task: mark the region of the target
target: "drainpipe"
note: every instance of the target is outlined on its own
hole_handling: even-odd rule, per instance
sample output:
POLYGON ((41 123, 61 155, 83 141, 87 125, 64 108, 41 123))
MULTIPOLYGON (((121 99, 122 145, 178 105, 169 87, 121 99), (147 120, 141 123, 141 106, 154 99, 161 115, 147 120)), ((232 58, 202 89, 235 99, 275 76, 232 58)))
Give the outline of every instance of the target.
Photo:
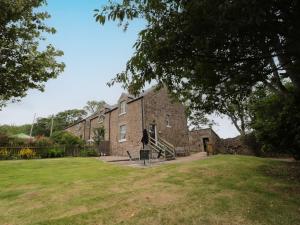
POLYGON ((141 103, 142 117, 142 129, 143 131, 145 126, 144 123, 144 98, 141 98, 141 103))

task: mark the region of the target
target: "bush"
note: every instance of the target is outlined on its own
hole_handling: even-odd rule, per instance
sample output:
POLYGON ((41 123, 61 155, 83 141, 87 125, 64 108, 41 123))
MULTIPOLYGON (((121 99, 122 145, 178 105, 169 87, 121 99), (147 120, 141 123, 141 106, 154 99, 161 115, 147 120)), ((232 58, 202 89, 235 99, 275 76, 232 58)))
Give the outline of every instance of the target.
POLYGON ((85 157, 95 157, 99 156, 98 152, 94 149, 89 149, 87 150, 81 150, 80 152, 80 156, 85 157))
POLYGON ((0 133, 0 146, 7 146, 9 143, 9 136, 8 135, 4 133, 0 133))
POLYGON ((253 118, 252 121, 251 126, 258 141, 262 146, 262 150, 267 154, 288 154, 293 155, 296 159, 300 159, 300 98, 294 97, 292 96, 288 99, 278 96, 274 94, 268 94, 268 95, 260 99, 253 104, 252 109, 253 118))
POLYGON ((37 137, 36 137, 34 141, 34 145, 38 147, 44 147, 51 146, 53 145, 53 141, 49 138, 43 136, 39 136, 37 137))
POLYGON ((57 131, 59 132, 54 132, 51 138, 54 142, 60 145, 64 145, 68 147, 73 146, 83 146, 85 142, 78 137, 68 132, 64 131, 57 131))
POLYGON ((26 148, 22 149, 21 149, 19 153, 20 158, 25 159, 30 159, 34 158, 36 154, 35 153, 32 149, 26 148))
POLYGON ((25 146, 29 144, 30 142, 29 140, 17 138, 10 138, 9 143, 11 146, 25 146))
POLYGON ((64 157, 65 153, 66 152, 62 149, 58 149, 52 148, 54 149, 46 149, 42 152, 41 157, 44 158, 53 158, 64 157))
POLYGON ((0 152, 0 160, 4 160, 9 159, 9 155, 10 157, 8 150, 6 149, 1 149, 0 152))

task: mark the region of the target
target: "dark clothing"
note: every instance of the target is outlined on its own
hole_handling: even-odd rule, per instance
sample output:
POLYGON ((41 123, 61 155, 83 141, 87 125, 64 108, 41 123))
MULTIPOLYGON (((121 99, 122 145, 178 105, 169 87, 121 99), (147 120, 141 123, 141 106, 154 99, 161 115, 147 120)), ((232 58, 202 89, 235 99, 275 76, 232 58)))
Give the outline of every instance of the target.
POLYGON ((143 136, 141 140, 141 141, 143 144, 143 149, 146 144, 147 146, 149 142, 149 138, 148 133, 146 129, 144 129, 143 132, 143 136))

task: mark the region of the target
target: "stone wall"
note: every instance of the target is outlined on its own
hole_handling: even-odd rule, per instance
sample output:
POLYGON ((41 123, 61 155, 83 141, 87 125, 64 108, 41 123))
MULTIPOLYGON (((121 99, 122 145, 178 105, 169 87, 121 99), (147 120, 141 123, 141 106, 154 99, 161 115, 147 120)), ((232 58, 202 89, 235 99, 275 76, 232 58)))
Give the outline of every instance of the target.
POLYGON ((168 94, 167 89, 163 88, 158 91, 152 91, 148 93, 144 96, 144 122, 145 128, 149 129, 150 124, 155 124, 156 126, 157 135, 162 138, 174 145, 176 147, 183 147, 187 150, 189 150, 188 135, 187 119, 185 113, 185 109, 183 105, 177 102, 173 102, 168 94), (169 125, 167 124, 167 120, 169 120, 169 125))
POLYGON ((65 129, 65 130, 82 139, 84 139, 86 135, 85 134, 85 128, 86 120, 83 120, 79 122, 65 129))
POLYGON ((217 134, 210 128, 205 129, 195 130, 189 132, 189 137, 190 151, 193 152, 205 152, 203 139, 208 138, 208 144, 211 145, 213 153, 217 153, 223 148, 222 145, 221 140, 217 134))
POLYGON ((180 103, 171 101, 170 97, 166 89, 162 89, 158 91, 151 89, 138 98, 134 99, 134 97, 124 93, 121 96, 116 106, 112 107, 108 110, 100 111, 100 115, 104 116, 103 121, 100 125, 99 120, 99 114, 88 117, 78 125, 74 125, 66 129, 68 131, 87 141, 93 139, 93 130, 103 125, 105 129, 105 141, 110 141, 110 151, 111 155, 127 156, 127 151, 129 151, 131 155, 135 157, 139 155, 139 151, 142 146, 141 140, 143 131, 144 128, 149 129, 150 124, 155 124, 156 126, 157 135, 174 145, 176 147, 183 147, 189 151, 189 136, 184 106, 180 103), (126 140, 120 141, 120 125, 126 125, 126 140), (124 101, 126 101, 126 113, 120 114, 119 104, 124 101))
POLYGON ((107 117, 110 118, 110 128, 109 133, 111 155, 127 156, 127 152, 128 150, 133 157, 137 157, 142 146, 141 144, 142 132, 142 101, 143 100, 139 99, 127 104, 126 113, 121 115, 120 114, 118 109, 111 111, 107 117), (126 140, 120 142, 120 136, 119 134, 121 125, 126 125, 126 140))
POLYGON ((220 153, 227 154, 231 154, 250 155, 254 155, 254 152, 252 148, 244 143, 241 138, 241 136, 236 136, 238 137, 223 139, 221 140, 223 147, 223 148, 220 152, 220 153))

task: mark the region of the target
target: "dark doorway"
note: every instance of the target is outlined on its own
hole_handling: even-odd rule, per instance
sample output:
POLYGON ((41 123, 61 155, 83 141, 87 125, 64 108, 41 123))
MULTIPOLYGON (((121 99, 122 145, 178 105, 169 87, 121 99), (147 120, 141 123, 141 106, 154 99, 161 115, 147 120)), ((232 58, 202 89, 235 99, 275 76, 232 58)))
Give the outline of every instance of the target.
POLYGON ((156 133, 156 125, 154 124, 150 124, 149 129, 149 136, 156 141, 157 138, 156 133))
POLYGON ((202 139, 203 141, 203 148, 206 153, 208 149, 209 138, 204 138, 202 139))

